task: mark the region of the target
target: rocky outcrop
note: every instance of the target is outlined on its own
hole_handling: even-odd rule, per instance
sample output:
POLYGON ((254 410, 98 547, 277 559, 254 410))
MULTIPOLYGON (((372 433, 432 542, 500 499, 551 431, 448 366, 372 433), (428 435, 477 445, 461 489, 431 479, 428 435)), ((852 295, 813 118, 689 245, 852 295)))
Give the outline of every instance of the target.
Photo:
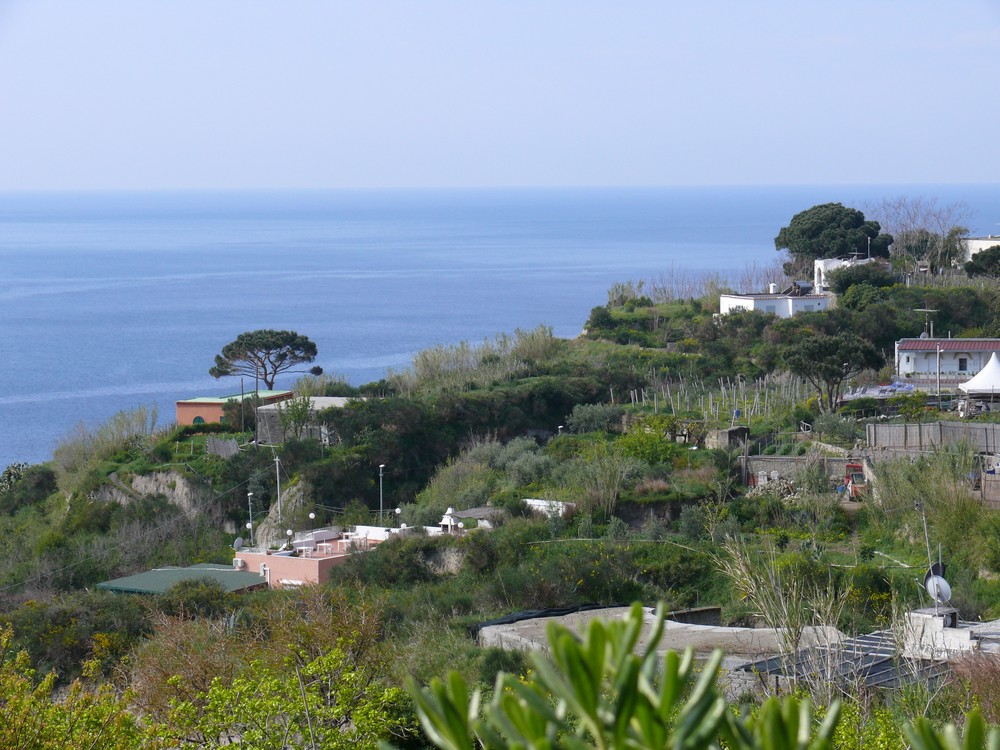
POLYGON ((279 519, 277 503, 272 505, 266 517, 255 530, 257 544, 272 547, 280 546, 288 540, 287 529, 298 530, 308 527, 310 523, 306 514, 304 493, 300 484, 295 483, 282 487, 281 499, 282 515, 279 519))
POLYGON ((161 471, 148 474, 132 476, 126 482, 116 474, 110 475, 107 483, 93 493, 92 498, 99 501, 112 502, 127 505, 143 496, 160 495, 183 511, 186 516, 193 517, 197 515, 201 506, 211 495, 207 487, 174 471, 161 471))

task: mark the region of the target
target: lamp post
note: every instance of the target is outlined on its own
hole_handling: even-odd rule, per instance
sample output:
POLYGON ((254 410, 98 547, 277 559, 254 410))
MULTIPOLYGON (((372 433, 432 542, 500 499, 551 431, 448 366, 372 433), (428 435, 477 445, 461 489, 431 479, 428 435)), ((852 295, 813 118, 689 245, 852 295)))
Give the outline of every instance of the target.
POLYGON ((383 475, 385 464, 380 464, 379 467, 379 524, 383 524, 383 475))
POLYGON ((252 522, 253 518, 252 503, 253 492, 247 492, 248 504, 248 522, 245 527, 249 530, 250 540, 250 547, 253 548, 254 544, 253 537, 252 522))
POLYGON ((395 509, 396 521, 397 526, 399 526, 399 520, 401 516, 402 511, 400 507, 396 507, 395 509))

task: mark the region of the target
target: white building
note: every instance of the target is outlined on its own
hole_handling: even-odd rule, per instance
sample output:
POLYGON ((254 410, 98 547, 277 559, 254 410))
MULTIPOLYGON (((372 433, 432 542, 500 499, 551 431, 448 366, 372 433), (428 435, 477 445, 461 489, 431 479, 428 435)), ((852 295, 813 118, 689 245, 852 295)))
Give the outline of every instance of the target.
POLYGON ((995 246, 1000 245, 1000 236, 990 235, 986 237, 974 238, 967 238, 963 239, 966 255, 965 260, 968 261, 977 253, 995 246))
POLYGON ((870 263, 876 259, 870 258, 862 258, 854 257, 852 258, 836 258, 818 259, 814 261, 814 274, 813 289, 817 292, 825 292, 829 290, 828 274, 843 267, 848 267, 870 263))
MULTIPOLYGON (((317 413, 330 408, 342 408, 352 401, 365 399, 357 397, 314 397, 309 397, 309 422, 302 427, 300 437, 320 440, 323 445, 329 445, 336 440, 326 425, 319 424, 315 419, 317 413)), ((288 438, 281 419, 283 410, 288 408, 288 402, 261 405, 257 409, 258 439, 262 444, 271 445, 284 443, 288 438)))
MULTIPOLYGON (((829 295, 806 293, 802 284, 798 283, 782 292, 778 292, 775 284, 771 284, 771 292, 756 294, 721 294, 720 299, 720 315, 738 311, 752 311, 775 314, 780 318, 789 318, 804 312, 823 311, 829 309, 831 299, 829 295)), ((808 283, 802 282, 808 287, 808 283)))
POLYGON ((962 378, 966 379, 980 371, 987 363, 994 352, 1000 353, 1000 339, 976 339, 919 337, 902 339, 896 342, 895 351, 896 374, 902 377, 921 378, 935 378, 940 373, 944 379, 962 378))

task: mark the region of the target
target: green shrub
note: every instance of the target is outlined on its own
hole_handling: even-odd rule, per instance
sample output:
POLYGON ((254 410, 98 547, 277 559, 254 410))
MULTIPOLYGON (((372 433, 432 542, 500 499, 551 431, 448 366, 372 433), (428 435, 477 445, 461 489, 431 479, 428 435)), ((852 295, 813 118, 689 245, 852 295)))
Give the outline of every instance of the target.
POLYGON ((813 431, 820 434, 824 439, 832 441, 842 445, 852 445, 863 433, 861 427, 856 419, 835 414, 825 414, 816 418, 813 423, 813 431))
POLYGON ((873 397, 862 397, 850 400, 839 409, 840 414, 853 417, 872 416, 878 413, 881 407, 881 400, 873 397))
POLYGON ((157 598, 156 605, 164 614, 181 617, 203 617, 214 618, 226 612, 231 606, 232 598, 227 593, 224 586, 216 580, 207 576, 188 580, 180 581, 172 586, 161 596, 157 598))
POLYGON ((529 667, 526 655, 521 651, 490 647, 484 651, 480 665, 480 682, 492 687, 499 673, 503 672, 511 675, 520 676, 527 674, 529 667))
POLYGON ((566 419, 566 428, 575 433, 582 433, 618 430, 624 413, 623 406, 608 404, 578 404, 573 408, 572 412, 566 419))
POLYGON ((4 473, 4 488, 0 493, 0 513, 9 514, 15 514, 20 508, 38 504, 58 490, 55 472, 45 464, 18 468, 15 474, 10 466, 4 473))

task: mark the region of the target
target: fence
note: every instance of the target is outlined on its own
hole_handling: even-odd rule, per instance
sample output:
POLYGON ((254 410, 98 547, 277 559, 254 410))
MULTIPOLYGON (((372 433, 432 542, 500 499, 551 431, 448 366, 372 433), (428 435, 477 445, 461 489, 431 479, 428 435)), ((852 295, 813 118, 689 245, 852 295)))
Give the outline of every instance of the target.
POLYGON ((930 451, 940 446, 966 442, 976 452, 989 453, 1000 452, 1000 424, 991 423, 935 422, 931 423, 901 424, 871 423, 866 425, 866 436, 868 448, 876 450, 908 452, 906 453, 930 451))

